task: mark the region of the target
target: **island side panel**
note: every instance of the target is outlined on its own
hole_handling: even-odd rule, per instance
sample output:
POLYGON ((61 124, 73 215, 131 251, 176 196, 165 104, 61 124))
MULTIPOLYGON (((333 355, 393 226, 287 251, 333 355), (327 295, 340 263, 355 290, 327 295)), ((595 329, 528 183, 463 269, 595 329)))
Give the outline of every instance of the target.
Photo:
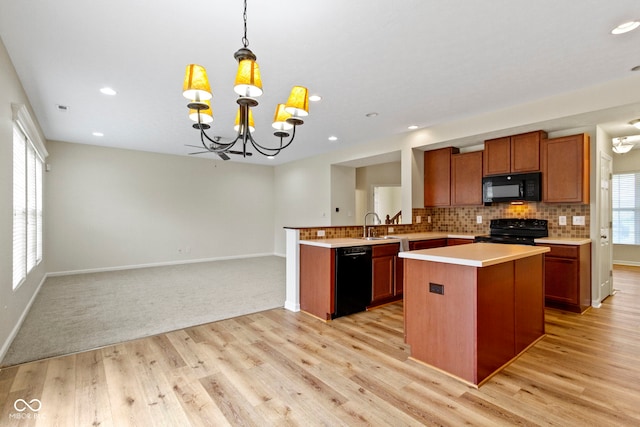
POLYGON ((300 306, 301 310, 326 321, 331 319, 331 315, 334 311, 335 297, 335 249, 306 245, 300 245, 300 306))
POLYGON ((544 254, 518 259, 515 263, 515 304, 516 353, 517 355, 545 334, 544 316, 544 254))
POLYGON ((474 383, 477 384, 492 374, 515 356, 514 301, 515 297, 514 280, 515 261, 510 261, 478 269, 478 306, 477 353, 478 373, 474 383))
POLYGON ((476 374, 476 267, 439 263, 410 259, 405 259, 405 273, 404 306, 407 343, 411 346, 412 357, 471 382, 475 382, 476 374), (430 283, 443 285, 443 294, 430 292, 430 283))

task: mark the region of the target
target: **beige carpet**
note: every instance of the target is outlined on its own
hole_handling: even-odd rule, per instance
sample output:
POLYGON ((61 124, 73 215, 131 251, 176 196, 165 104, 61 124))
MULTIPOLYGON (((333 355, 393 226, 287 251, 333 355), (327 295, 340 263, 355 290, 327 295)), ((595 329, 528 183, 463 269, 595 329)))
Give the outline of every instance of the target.
POLYGON ((285 299, 285 259, 281 257, 268 256, 245 259, 229 260, 108 272, 73 275, 47 278, 17 335, 0 365, 5 366, 87 350, 134 339, 283 306, 285 299))

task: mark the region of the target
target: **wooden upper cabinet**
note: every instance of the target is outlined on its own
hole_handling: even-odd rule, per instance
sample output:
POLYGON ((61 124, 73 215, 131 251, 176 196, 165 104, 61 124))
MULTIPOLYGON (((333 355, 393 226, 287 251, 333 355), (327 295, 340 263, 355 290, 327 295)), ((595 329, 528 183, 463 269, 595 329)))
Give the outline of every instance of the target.
POLYGON ((482 195, 483 157, 483 151, 477 151, 451 155, 451 205, 456 206, 470 206, 483 204, 482 195))
POLYGON ((511 173, 511 141, 510 137, 504 137, 485 141, 484 150, 484 176, 511 173))
POLYGON ((546 132, 540 130, 532 132, 500 138, 485 141, 483 172, 485 176, 501 174, 533 172, 540 171, 540 142, 547 137, 546 132))
POLYGON ((588 134, 579 134, 564 137, 542 140, 541 147, 543 202, 554 203, 580 203, 585 204, 589 203, 589 197, 590 183, 589 179, 590 169, 590 140, 588 134))
POLYGON ((451 206, 451 156, 459 152, 458 148, 450 147, 424 152, 424 203, 425 207, 442 206, 451 206))

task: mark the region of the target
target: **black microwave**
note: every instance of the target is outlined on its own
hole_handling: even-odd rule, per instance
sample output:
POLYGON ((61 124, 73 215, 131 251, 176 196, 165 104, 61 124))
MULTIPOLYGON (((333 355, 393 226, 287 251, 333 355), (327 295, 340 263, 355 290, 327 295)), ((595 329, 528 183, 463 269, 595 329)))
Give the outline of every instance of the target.
POLYGON ((484 204, 488 204, 500 202, 541 201, 541 172, 529 173, 490 176, 482 178, 483 196, 483 200, 484 204))

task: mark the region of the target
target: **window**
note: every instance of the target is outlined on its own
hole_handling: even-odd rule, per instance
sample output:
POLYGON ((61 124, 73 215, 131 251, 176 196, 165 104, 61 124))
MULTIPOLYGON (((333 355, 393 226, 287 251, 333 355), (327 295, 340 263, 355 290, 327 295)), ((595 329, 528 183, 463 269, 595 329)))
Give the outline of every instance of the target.
POLYGON ((613 244, 620 244, 640 245, 640 172, 634 173, 613 174, 612 188, 613 226, 613 244))
POLYGON ((28 273, 42 260, 43 252, 43 229, 42 225, 43 219, 42 211, 43 201, 43 159, 46 153, 38 133, 34 133, 35 128, 24 106, 14 106, 13 153, 13 289, 17 288, 26 278, 28 273), (35 143, 28 135, 35 135, 35 143))

